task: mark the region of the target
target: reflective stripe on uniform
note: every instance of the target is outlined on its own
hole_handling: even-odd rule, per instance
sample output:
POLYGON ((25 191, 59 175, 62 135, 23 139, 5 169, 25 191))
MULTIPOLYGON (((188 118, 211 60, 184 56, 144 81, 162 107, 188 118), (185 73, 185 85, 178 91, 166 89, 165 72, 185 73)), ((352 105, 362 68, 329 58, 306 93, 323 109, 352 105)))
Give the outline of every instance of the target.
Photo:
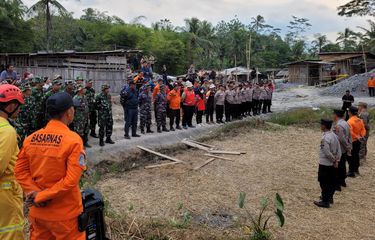
POLYGON ((12 232, 16 231, 23 230, 24 224, 23 220, 20 224, 10 225, 3 227, 0 228, 0 234, 9 233, 7 232, 12 232))
POLYGON ((5 123, 7 124, 0 125, 0 128, 10 126, 10 124, 9 123, 5 123))
POLYGON ((2 182, 4 183, 0 183, 0 189, 11 189, 12 187, 12 183, 10 182, 2 182))

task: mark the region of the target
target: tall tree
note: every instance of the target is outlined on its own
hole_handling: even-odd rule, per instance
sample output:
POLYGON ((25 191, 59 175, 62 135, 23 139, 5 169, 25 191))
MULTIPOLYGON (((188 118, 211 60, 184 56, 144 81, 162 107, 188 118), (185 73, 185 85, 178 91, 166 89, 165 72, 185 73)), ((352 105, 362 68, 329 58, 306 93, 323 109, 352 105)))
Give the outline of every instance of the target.
POLYGON ((57 10, 58 13, 62 16, 69 14, 68 13, 68 12, 58 1, 54 0, 40 0, 37 2, 28 9, 28 13, 31 14, 44 14, 45 16, 46 39, 47 44, 46 47, 48 52, 50 49, 50 44, 52 29, 52 14, 53 10, 57 10))
POLYGON ((347 3, 338 7, 338 14, 341 16, 346 16, 350 17, 354 15, 363 16, 367 16, 365 15, 371 16, 375 16, 375 1, 373 0, 352 0, 347 3))
POLYGON ((363 32, 364 30, 364 33, 360 33, 359 35, 361 42, 361 44, 365 46, 370 51, 375 53, 375 21, 373 21, 369 19, 370 20, 367 20, 369 24, 369 27, 367 28, 361 27, 357 27, 360 28, 363 32))
POLYGON ((336 41, 340 44, 342 45, 344 51, 351 51, 355 49, 356 48, 356 44, 357 36, 358 36, 355 32, 348 28, 344 28, 346 29, 342 32, 339 32, 336 41))
POLYGON ((315 34, 314 37, 315 39, 311 42, 313 47, 314 50, 315 48, 315 53, 319 53, 321 52, 323 47, 328 43, 328 40, 326 35, 322 35, 318 33, 319 34, 315 34))

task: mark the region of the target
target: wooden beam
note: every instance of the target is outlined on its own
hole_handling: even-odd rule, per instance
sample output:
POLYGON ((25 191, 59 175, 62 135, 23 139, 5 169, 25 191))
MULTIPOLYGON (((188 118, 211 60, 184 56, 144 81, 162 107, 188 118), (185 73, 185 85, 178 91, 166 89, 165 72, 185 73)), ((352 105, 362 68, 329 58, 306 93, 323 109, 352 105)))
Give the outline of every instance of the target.
POLYGON ((203 167, 205 166, 216 159, 217 158, 211 158, 209 159, 202 164, 194 168, 194 170, 198 170, 203 167))
POLYGON ((224 157, 211 154, 204 154, 204 155, 209 157, 223 160, 230 161, 235 161, 232 159, 226 158, 224 157))
POLYGON ((186 139, 186 140, 196 144, 202 145, 202 146, 210 148, 217 148, 215 146, 203 143, 190 139, 186 139))
POLYGON ((142 150, 153 154, 169 160, 180 163, 184 163, 184 162, 178 159, 165 155, 155 151, 149 149, 141 146, 138 146, 136 147, 142 150))
POLYGON ((223 151, 215 150, 212 150, 208 151, 208 153, 215 154, 223 154, 232 155, 236 155, 247 154, 244 152, 239 152, 223 151))
POLYGON ((145 169, 149 169, 161 167, 173 165, 182 163, 180 162, 169 162, 171 163, 166 163, 154 165, 146 166, 145 169))
POLYGON ((184 140, 180 141, 184 144, 191 147, 206 151, 209 151, 210 149, 201 145, 191 142, 185 139, 184 140))

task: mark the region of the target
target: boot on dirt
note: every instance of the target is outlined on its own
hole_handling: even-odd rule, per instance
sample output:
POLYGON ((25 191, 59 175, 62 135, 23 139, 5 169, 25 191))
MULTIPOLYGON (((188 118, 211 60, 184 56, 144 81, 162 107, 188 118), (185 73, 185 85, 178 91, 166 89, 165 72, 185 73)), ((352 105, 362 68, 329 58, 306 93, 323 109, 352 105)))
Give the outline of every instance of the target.
POLYGON ((133 134, 132 137, 141 137, 141 136, 137 134, 133 134))
POLYGON ((158 133, 162 133, 162 131, 158 126, 157 131, 158 133))
POLYGON ((129 135, 124 135, 124 138, 128 140, 130 140, 131 139, 129 135))
POLYGON ((170 131, 175 131, 174 127, 170 127, 170 131))
POLYGON ((163 132, 169 132, 169 130, 164 126, 162 129, 163 132))
POLYGON ((177 126, 176 128, 177 130, 181 130, 183 129, 179 126, 177 126))
POLYGON ((91 137, 95 138, 99 138, 95 132, 95 131, 92 130, 90 134, 91 137))
POLYGON ((116 142, 112 141, 111 137, 107 137, 106 142, 106 143, 113 144, 116 142))
POLYGON ((318 201, 314 201, 314 204, 319 207, 324 208, 330 208, 330 203, 328 202, 318 201))
POLYGON ((106 145, 104 143, 104 139, 101 138, 100 140, 100 144, 98 145, 103 146, 106 145))
POLYGON ((147 128, 147 133, 153 133, 155 132, 150 129, 152 128, 147 128))

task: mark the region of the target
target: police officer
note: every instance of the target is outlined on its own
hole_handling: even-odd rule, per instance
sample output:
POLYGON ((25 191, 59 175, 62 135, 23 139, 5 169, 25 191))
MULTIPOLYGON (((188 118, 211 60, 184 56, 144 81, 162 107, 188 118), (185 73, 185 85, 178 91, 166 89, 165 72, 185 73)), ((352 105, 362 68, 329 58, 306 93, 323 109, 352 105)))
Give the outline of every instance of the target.
POLYGON ((125 139, 130 139, 129 130, 131 126, 132 129, 132 137, 139 137, 141 136, 136 133, 137 129, 138 113, 138 93, 136 87, 136 85, 134 81, 129 81, 129 86, 124 93, 125 100, 123 106, 125 114, 125 136, 124 134, 125 139))
POLYGON ((10 119, 16 119, 20 105, 24 103, 21 91, 13 85, 8 84, 0 85, 0 215, 0 239, 7 240, 24 239, 23 229, 24 225, 23 208, 23 196, 22 189, 16 181, 13 169, 16 164, 17 156, 19 150, 17 140, 17 134, 14 128, 11 124, 10 119))
POLYGON ((337 110, 334 110, 333 115, 334 125, 333 130, 339 140, 342 154, 340 161, 336 170, 337 172, 336 190, 341 191, 341 187, 346 187, 346 163, 348 160, 348 158, 351 154, 352 144, 352 140, 350 131, 350 127, 344 119, 345 111, 339 109, 335 109, 337 110))
POLYGON ((19 155, 15 168, 15 175, 26 195, 26 205, 31 208, 29 212, 30 232, 30 240, 45 239, 68 239, 85 240, 85 232, 80 232, 78 228, 78 217, 83 211, 81 194, 79 186, 79 182, 83 172, 86 168, 86 159, 82 141, 79 135, 74 132, 69 130, 68 125, 73 121, 74 115, 74 107, 73 100, 70 95, 64 92, 53 94, 47 101, 47 110, 51 118, 46 127, 34 133, 27 137, 19 155))
POLYGON ((109 85, 105 84, 101 86, 102 92, 96 96, 95 103, 96 108, 98 112, 99 137, 100 141, 100 146, 104 146, 104 137, 106 134, 106 140, 105 142, 110 144, 114 144, 114 142, 111 138, 113 129, 112 104, 111 101, 111 97, 109 93, 109 89, 110 89, 109 85))
POLYGON ((329 208, 333 201, 333 197, 335 190, 335 177, 336 179, 335 171, 335 167, 337 167, 341 157, 341 151, 340 144, 338 140, 336 135, 331 131, 333 121, 326 119, 321 119, 321 129, 323 133, 320 146, 319 163, 318 180, 320 184, 321 190, 321 201, 314 201, 314 204, 319 207, 325 208, 329 208))
POLYGON ((141 87, 141 93, 140 93, 138 98, 140 113, 140 125, 141 133, 145 135, 145 126, 147 129, 147 133, 153 133, 153 131, 151 131, 151 119, 152 121, 151 112, 152 96, 150 91, 151 89, 151 85, 147 84, 145 86, 141 87))
POLYGON ((90 135, 91 137, 98 138, 98 137, 95 131, 96 130, 97 118, 97 112, 95 108, 95 90, 93 87, 93 80, 90 79, 86 81, 86 87, 85 85, 86 91, 85 96, 87 100, 89 107, 89 119, 90 135))
POLYGON ((79 134, 83 141, 84 147, 88 148, 92 148, 91 147, 88 143, 89 123, 89 107, 88 102, 86 98, 85 93, 86 90, 82 84, 76 86, 77 90, 77 94, 75 95, 73 99, 76 100, 78 104, 80 105, 75 108, 75 115, 73 123, 74 121, 75 132, 79 134))

